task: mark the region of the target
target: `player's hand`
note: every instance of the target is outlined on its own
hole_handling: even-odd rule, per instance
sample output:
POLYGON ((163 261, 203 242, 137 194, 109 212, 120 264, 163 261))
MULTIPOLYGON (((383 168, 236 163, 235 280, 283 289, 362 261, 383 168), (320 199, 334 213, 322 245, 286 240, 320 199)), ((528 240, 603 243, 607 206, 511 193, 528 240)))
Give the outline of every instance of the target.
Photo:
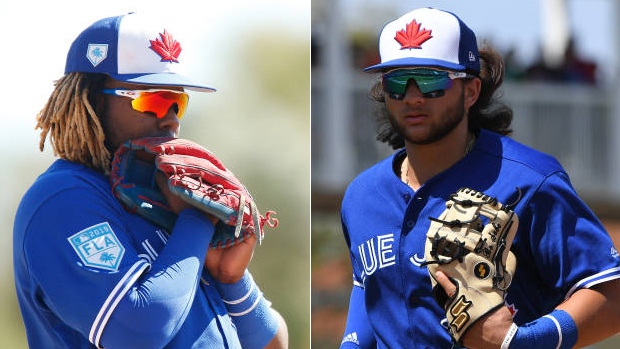
POLYGON ((155 178, 157 184, 161 192, 164 196, 171 210, 177 214, 178 214, 184 209, 192 207, 189 203, 187 203, 178 196, 172 193, 169 188, 167 184, 167 178, 165 174, 161 171, 157 171, 155 178))
POLYGON ((243 276, 252 258, 255 245, 257 241, 255 235, 246 240, 225 249, 209 249, 205 261, 205 266, 214 278, 221 283, 234 283, 240 280, 243 276))
POLYGON ((455 284, 450 281, 448 277, 444 272, 440 271, 438 271, 435 275, 437 281, 442 287, 446 293, 447 297, 449 298, 453 297, 457 290, 455 284))
MULTIPOLYGON (((481 318, 469 328, 462 341, 464 346, 471 349, 496 349, 500 347, 503 340, 513 322, 512 315, 506 306, 503 306, 481 318)), ((445 273, 438 271, 435 275, 437 281, 443 288, 448 296, 451 297, 456 293, 456 287, 449 279, 445 273)))
MULTIPOLYGON (((177 195, 172 193, 167 184, 167 179, 166 175, 162 172, 158 171, 155 176, 155 179, 158 186, 165 198, 167 203, 172 211, 178 214, 183 210, 187 208, 192 208, 193 206, 186 202, 177 195)), ((217 223, 218 219, 214 216, 210 214, 204 213, 214 225, 217 223)))

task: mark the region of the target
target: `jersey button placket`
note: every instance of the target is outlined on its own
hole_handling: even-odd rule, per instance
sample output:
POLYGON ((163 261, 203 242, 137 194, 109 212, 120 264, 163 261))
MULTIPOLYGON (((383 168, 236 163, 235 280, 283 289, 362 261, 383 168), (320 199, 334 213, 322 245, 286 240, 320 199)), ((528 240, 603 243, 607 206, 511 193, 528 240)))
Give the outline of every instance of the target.
POLYGON ((408 303, 409 307, 413 308, 417 306, 420 302, 420 298, 414 293, 411 293, 408 298, 408 303))
MULTIPOLYGON (((407 210, 408 212, 413 209, 413 210, 417 210, 421 209, 420 205, 423 204, 423 198, 415 194, 412 198, 409 194, 404 194, 403 197, 409 206, 407 210)), ((415 226, 416 222, 414 219, 412 219, 406 215, 404 218, 405 219, 404 224, 405 229, 403 230, 406 236, 412 229, 415 226)))
POLYGON ((405 202, 406 203, 408 204, 410 202, 411 198, 411 194, 407 193, 403 195, 403 198, 405 202))

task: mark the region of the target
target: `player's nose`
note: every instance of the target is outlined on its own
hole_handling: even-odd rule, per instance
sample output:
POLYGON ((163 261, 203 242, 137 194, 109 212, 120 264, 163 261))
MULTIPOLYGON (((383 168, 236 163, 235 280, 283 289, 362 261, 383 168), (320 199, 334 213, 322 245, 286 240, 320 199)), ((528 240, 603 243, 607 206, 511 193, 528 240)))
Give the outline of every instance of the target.
POLYGON ((411 81, 408 82, 403 99, 404 102, 411 104, 419 104, 423 102, 424 101, 424 97, 422 93, 415 82, 411 81))
POLYGON ((166 114, 160 119, 158 124, 159 128, 171 131, 176 135, 179 131, 180 127, 180 121, 177 112, 178 108, 173 104, 168 110, 166 114))

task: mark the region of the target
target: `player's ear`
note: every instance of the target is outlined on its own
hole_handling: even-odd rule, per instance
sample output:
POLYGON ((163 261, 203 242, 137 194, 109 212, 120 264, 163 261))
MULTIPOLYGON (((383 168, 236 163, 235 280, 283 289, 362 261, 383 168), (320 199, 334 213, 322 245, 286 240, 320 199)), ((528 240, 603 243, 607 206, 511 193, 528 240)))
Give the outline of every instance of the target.
POLYGON ((471 78, 473 79, 463 80, 463 93, 464 99, 465 109, 468 109, 477 101, 480 94, 481 86, 481 80, 478 78, 471 78))

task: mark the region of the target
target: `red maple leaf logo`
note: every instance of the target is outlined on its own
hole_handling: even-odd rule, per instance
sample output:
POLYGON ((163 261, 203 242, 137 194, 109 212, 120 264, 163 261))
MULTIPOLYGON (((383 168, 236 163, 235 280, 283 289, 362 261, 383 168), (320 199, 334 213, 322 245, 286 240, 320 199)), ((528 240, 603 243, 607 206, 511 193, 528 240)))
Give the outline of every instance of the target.
POLYGON ((161 61, 169 61, 178 63, 178 57, 181 51, 181 47, 180 43, 173 39, 172 35, 170 35, 164 28, 164 32, 159 34, 161 36, 155 40, 150 40, 151 45, 150 48, 154 51, 161 57, 161 61))
POLYGON ((421 48, 421 44, 433 37, 431 35, 431 30, 424 29, 420 30, 421 24, 418 24, 415 19, 407 25, 405 29, 397 31, 394 39, 401 44, 401 49, 421 48))
POLYGON ((510 304, 506 302, 507 303, 505 303, 513 318, 515 318, 514 317, 518 311, 514 304, 510 304))

